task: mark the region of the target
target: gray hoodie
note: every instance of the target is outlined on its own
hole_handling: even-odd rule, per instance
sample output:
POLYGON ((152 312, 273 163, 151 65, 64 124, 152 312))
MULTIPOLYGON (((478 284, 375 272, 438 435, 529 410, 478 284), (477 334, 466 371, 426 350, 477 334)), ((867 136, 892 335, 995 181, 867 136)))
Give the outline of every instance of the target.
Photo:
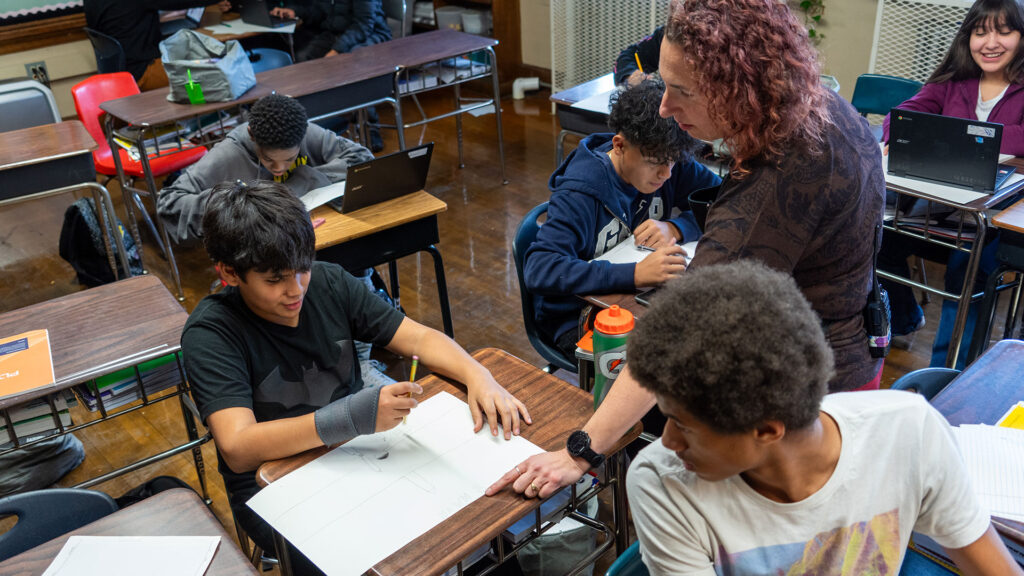
POLYGON ((373 155, 367 148, 310 122, 305 136, 299 147, 299 156, 292 168, 284 175, 276 178, 259 163, 255 145, 248 133, 248 124, 243 124, 233 130, 206 155, 186 170, 174 183, 160 191, 157 202, 157 213, 163 220, 172 239, 178 244, 195 244, 201 237, 201 224, 207 198, 213 187, 221 182, 240 180, 250 183, 260 180, 278 180, 298 197, 311 190, 346 179, 347 166, 372 159, 373 155))

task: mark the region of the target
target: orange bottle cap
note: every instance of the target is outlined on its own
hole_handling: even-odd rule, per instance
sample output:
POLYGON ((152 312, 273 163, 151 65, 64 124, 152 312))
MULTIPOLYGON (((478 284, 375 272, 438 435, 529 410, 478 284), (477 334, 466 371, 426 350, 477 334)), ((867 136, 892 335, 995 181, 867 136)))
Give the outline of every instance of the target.
POLYGON ((595 319, 594 325, 595 329, 605 334, 615 335, 628 333, 634 326, 634 316, 629 310, 623 309, 616 305, 612 306, 598 313, 595 319))

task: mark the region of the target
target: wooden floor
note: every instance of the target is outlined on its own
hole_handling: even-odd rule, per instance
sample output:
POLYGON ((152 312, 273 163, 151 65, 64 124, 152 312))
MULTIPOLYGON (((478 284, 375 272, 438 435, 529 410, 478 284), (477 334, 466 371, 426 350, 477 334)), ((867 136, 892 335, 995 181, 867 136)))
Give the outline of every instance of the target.
MULTIPOLYGON (((503 122, 508 185, 501 185, 493 115, 464 118, 465 167, 458 167, 455 119, 445 119, 406 133, 409 146, 420 140, 436 142, 427 190, 447 203, 448 211, 440 215, 441 243, 453 312, 455 339, 469 350, 490 346, 500 347, 536 365, 545 364, 531 348, 524 333, 517 279, 511 255, 511 242, 520 220, 529 209, 548 198, 547 180, 554 167, 554 141, 558 128, 545 92, 538 92, 521 101, 503 101, 503 122)), ((69 265, 59 257, 57 249, 63 211, 74 199, 69 195, 0 208, 0 311, 14 309, 82 289, 69 265)), ((86 461, 59 484, 71 485, 100 474, 124 462, 159 451, 185 438, 177 402, 166 402, 78 433, 87 450, 86 461)), ((432 261, 426 254, 400 260, 401 301, 409 317, 440 330, 441 326, 432 261)), ((935 299, 925 307, 928 322, 910 351, 894 350, 886 363, 883 386, 907 371, 926 366, 941 304, 935 299)), ((200 248, 175 250, 185 286, 184 307, 190 311, 207 292, 216 274, 204 251, 200 248)), ((190 456, 181 455, 98 486, 115 497, 156 475, 175 475, 198 487, 190 456)), ((234 531, 212 443, 203 448, 214 511, 228 529, 234 531)), ((171 286, 167 266, 153 250, 153 242, 144 237, 147 268, 171 286)), ((379 351, 374 354, 389 365, 389 373, 398 379, 409 373, 406 361, 379 351)), ((428 112, 449 103, 434 97, 422 100, 428 112)), ((388 152, 398 149, 393 132, 384 131, 388 152)), ((931 283, 941 282, 941 267, 928 268, 931 283)), ((407 120, 419 115, 410 105, 405 110, 407 120)), ((113 197, 120 199, 118 186, 110 184, 113 197)))

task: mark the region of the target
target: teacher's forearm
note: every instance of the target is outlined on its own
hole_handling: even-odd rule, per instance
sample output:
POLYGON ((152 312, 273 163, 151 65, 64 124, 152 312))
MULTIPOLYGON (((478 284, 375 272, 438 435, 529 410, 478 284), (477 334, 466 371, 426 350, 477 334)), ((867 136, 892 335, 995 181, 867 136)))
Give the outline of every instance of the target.
POLYGON ((591 438, 591 446, 595 451, 607 455, 615 443, 656 404, 655 395, 643 388, 630 374, 627 366, 619 375, 599 408, 583 428, 591 438))

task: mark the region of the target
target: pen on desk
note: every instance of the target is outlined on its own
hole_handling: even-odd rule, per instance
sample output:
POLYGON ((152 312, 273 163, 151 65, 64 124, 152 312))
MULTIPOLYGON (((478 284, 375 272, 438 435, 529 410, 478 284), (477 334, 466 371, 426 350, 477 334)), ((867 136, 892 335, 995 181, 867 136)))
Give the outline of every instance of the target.
POLYGON ((221 22, 221 26, 222 25, 229 28, 231 27, 231 25, 223 22, 221 22))
POLYGON ((652 247, 642 244, 638 244, 640 245, 636 245, 636 249, 642 251, 652 252, 656 251, 656 249, 652 247))
MULTIPOLYGON (((411 365, 409 381, 414 383, 415 378, 416 370, 418 366, 418 356, 413 354, 412 361, 412 365, 411 365)), ((403 424, 407 423, 406 422, 406 418, 407 417, 403 416, 403 424)), ((408 393, 407 396, 411 398, 411 393, 408 393)))
POLYGON ((638 67, 638 69, 642 74, 644 73, 638 53, 639 52, 634 52, 635 59, 638 67))

